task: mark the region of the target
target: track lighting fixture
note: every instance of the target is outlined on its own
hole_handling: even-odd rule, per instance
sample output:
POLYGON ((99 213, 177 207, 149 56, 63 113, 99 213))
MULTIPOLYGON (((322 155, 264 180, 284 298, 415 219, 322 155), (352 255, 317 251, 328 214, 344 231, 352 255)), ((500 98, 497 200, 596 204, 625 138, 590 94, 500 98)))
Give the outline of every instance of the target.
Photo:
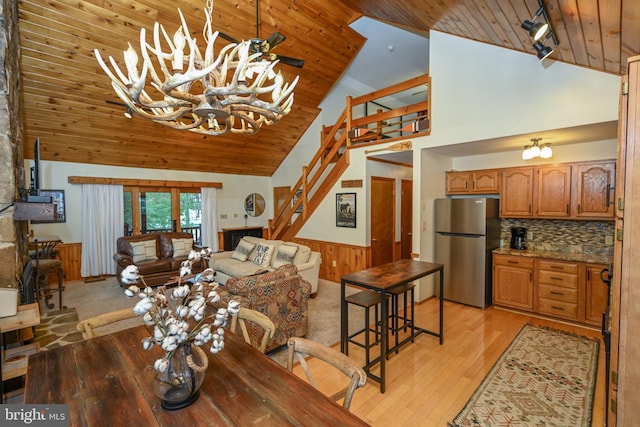
POLYGON ((521 27, 527 31, 530 37, 534 40, 533 47, 536 51, 538 59, 541 61, 548 57, 554 50, 550 47, 543 44, 543 40, 551 38, 556 46, 559 45, 555 34, 549 23, 549 19, 542 0, 538 0, 539 8, 534 16, 531 20, 526 20, 522 22, 521 27), (534 22, 541 16, 543 17, 545 22, 534 22))
POLYGON ((128 107, 125 112, 124 115, 124 117, 128 119, 132 119, 132 112, 131 108, 128 107))
POLYGON ((544 7, 540 6, 534 17, 530 20, 526 20, 522 22, 521 27, 529 32, 529 36, 535 41, 539 40, 547 31, 549 27, 549 23, 535 22, 535 21, 544 11, 544 7))

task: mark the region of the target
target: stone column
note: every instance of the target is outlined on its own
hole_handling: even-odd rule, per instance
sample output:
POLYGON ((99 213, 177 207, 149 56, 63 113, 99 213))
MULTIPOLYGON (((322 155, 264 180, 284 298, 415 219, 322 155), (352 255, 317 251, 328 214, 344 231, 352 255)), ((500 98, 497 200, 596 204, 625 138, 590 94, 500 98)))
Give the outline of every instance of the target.
POLYGON ((0 87, 2 91, 0 95, 0 266, 0 287, 16 287, 28 257, 28 221, 13 221, 13 203, 20 198, 21 189, 25 188, 24 169, 22 99, 20 95, 20 74, 19 61, 20 53, 18 23, 18 2, 14 0, 0 0, 0 64, 0 87))

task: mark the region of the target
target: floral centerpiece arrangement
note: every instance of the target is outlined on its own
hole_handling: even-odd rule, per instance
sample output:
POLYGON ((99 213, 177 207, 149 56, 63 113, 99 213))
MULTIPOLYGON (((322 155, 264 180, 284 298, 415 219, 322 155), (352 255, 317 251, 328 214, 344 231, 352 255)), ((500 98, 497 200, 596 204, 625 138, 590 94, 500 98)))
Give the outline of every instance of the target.
POLYGON ((209 268, 205 269, 194 283, 187 283, 184 278, 191 276, 191 267, 195 262, 208 260, 211 252, 208 247, 200 251, 192 251, 181 266, 177 283, 175 287, 160 286, 155 289, 147 286, 135 265, 128 266, 121 274, 123 283, 130 284, 124 293, 129 297, 140 297, 133 309, 136 314, 143 317, 144 322, 153 328, 153 335, 142 339, 143 347, 148 350, 158 345, 165 351, 165 355, 155 361, 154 367, 157 372, 155 379, 156 393, 162 398, 162 406, 166 409, 178 409, 188 405, 197 399, 199 387, 202 383, 208 360, 200 346, 210 342, 210 352, 216 354, 224 348, 224 330, 230 315, 237 315, 239 308, 239 302, 231 300, 226 308, 210 309, 211 313, 206 313, 207 303, 216 303, 221 299, 215 290, 219 285, 214 280, 214 271, 209 268))

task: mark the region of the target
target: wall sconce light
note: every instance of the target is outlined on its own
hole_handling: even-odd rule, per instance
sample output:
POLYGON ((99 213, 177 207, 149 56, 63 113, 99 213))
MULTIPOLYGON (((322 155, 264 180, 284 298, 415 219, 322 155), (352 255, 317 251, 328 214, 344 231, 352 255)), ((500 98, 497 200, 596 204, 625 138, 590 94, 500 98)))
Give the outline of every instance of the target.
POLYGON ((559 44, 554 31, 551 27, 548 16, 544 7, 542 0, 538 0, 539 8, 534 16, 531 20, 526 20, 522 22, 521 27, 527 31, 530 37, 534 40, 533 47, 536 51, 538 59, 542 61, 555 51, 550 47, 543 44, 543 40, 551 38, 556 46, 559 44), (535 22, 535 20, 542 15, 545 22, 535 22))
POLYGON ((552 157, 552 153, 551 144, 548 143, 540 145, 538 144, 541 138, 532 138, 532 145, 525 146, 522 155, 522 160, 529 160, 538 157, 546 159, 552 157))

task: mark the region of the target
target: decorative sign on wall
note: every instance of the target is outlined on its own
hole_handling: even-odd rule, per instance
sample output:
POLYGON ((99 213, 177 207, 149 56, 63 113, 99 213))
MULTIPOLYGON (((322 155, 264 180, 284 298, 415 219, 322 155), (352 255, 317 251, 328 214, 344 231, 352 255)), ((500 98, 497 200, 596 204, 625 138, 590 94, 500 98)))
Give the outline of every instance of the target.
POLYGON ((362 188, 363 184, 363 180, 342 180, 341 183, 342 188, 362 188))
POLYGON ((341 227, 356 228, 356 193, 336 193, 336 226, 341 227))

